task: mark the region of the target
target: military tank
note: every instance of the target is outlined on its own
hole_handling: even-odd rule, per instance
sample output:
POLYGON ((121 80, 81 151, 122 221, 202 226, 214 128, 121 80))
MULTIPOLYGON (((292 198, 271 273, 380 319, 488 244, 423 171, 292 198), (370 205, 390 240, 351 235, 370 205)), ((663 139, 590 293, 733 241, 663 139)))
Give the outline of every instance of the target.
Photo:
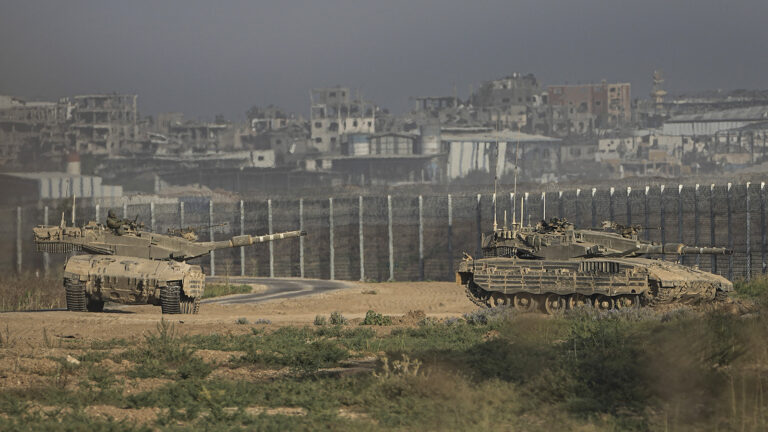
POLYGON ((548 313, 555 313, 568 308, 590 305, 602 310, 629 308, 662 303, 711 301, 724 296, 733 289, 732 283, 723 277, 674 262, 650 257, 657 255, 682 255, 732 254, 730 250, 717 247, 694 247, 676 243, 658 244, 639 240, 640 227, 606 222, 599 229, 577 229, 565 219, 553 219, 548 222, 543 221, 535 226, 522 226, 514 222, 510 227, 497 228, 482 237, 483 258, 474 258, 465 253, 464 259, 458 264, 457 282, 465 287, 468 296, 477 306, 490 307, 509 305, 524 311, 532 311, 542 308, 548 313))
POLYGON ((186 230, 176 235, 165 235, 145 231, 135 220, 122 223, 118 229, 112 229, 93 221, 81 227, 66 226, 64 219, 58 226, 38 226, 33 229, 37 250, 41 252, 70 254, 85 253, 68 258, 64 270, 64 285, 66 292, 67 309, 71 311, 102 311, 106 301, 124 304, 147 304, 160 305, 163 314, 185 313, 193 314, 198 312, 205 285, 205 276, 200 265, 191 265, 186 261, 205 256, 218 249, 233 248, 306 235, 305 231, 294 231, 260 236, 240 235, 221 241, 198 242, 196 236, 186 230))

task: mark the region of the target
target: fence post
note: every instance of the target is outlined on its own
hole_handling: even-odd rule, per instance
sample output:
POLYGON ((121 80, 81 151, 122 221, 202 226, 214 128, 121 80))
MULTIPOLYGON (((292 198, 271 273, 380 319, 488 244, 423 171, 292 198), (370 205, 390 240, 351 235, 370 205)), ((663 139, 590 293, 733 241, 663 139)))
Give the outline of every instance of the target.
POLYGON ((150 230, 151 232, 155 232, 155 205, 154 201, 150 201, 150 230))
POLYGON ((365 281, 364 249, 364 206, 363 197, 359 195, 359 246, 360 268, 360 281, 365 281))
MULTIPOLYGON (((214 235, 213 222, 214 218, 213 213, 213 203, 212 198, 209 202, 209 239, 212 243, 214 240, 214 235)), ((211 276, 215 276, 215 251, 211 251, 210 256, 210 260, 211 276)))
POLYGON ((476 205, 476 256, 481 256, 482 247, 482 243, 481 239, 482 235, 482 221, 481 216, 482 218, 481 209, 481 194, 477 194, 476 205))
MULTIPOLYGON (((666 241, 665 218, 665 207, 664 203, 663 194, 665 189, 665 185, 660 185, 660 195, 659 199, 660 203, 660 233, 662 249, 663 250, 666 241)), ((662 252, 662 261, 665 256, 662 252)))
POLYGON ((644 226, 645 224, 644 236, 646 241, 650 241, 650 234, 649 203, 649 193, 650 187, 645 185, 644 198, 644 226))
POLYGON ((184 228, 185 220, 185 206, 183 201, 179 201, 179 219, 180 227, 178 228, 182 229, 184 228))
POLYGON ((423 199, 422 195, 419 195, 418 200, 418 229, 419 251, 419 280, 423 281, 425 276, 424 261, 424 252, 423 229, 423 199))
POLYGON ((16 256, 16 260, 17 274, 21 274, 22 270, 22 209, 19 205, 16 210, 16 256))
POLYGON ((100 204, 96 204, 95 207, 95 221, 98 223, 100 220, 100 204))
POLYGON ((677 219, 678 225, 678 243, 684 243, 683 232, 683 204, 682 195, 683 185, 678 184, 678 215, 677 219))
MULTIPOLYGON (((683 208, 682 193, 683 185, 678 184, 678 193, 677 216, 677 231, 678 243, 683 243, 683 208)), ((681 255, 678 255, 677 259, 679 263, 684 263, 685 256, 681 255)))
POLYGON ((451 194, 448 194, 448 223, 447 242, 447 246, 451 264, 453 261, 453 256, 452 235, 452 227, 453 223, 452 206, 452 198, 451 194))
MULTIPOLYGON (((714 198, 714 194, 715 184, 711 184, 710 189, 709 202, 710 200, 710 246, 714 247, 716 239, 715 238, 715 217, 714 198)), ((713 254, 711 257, 711 267, 712 273, 717 273, 717 256, 713 254)))
MULTIPOLYGON (((732 227, 732 194, 731 190, 732 186, 732 183, 727 183, 727 222, 728 244, 728 248, 732 250, 734 246, 733 242, 732 227)), ((728 279, 733 281, 733 262, 734 264, 733 254, 730 254, 728 261, 728 279)))
POLYGON ((394 282, 394 256, 393 233, 393 225, 392 202, 392 198, 390 194, 387 197, 388 223, 388 241, 389 263, 389 280, 394 282))
POLYGON ((746 215, 745 213, 746 221, 746 279, 748 282, 751 278, 751 263, 752 259, 751 238, 750 203, 750 193, 749 195, 750 182, 746 182, 746 215))
MULTIPOLYGON (((48 252, 43 252, 43 261, 44 275, 47 276, 49 275, 50 263, 50 258, 48 252)), ((48 225, 49 221, 49 207, 46 205, 44 208, 43 225, 48 225)))
MULTIPOLYGON (((299 240, 299 255, 300 277, 303 278, 305 277, 304 254, 304 237, 300 235, 299 240)), ((299 198, 299 227, 300 231, 304 231, 304 224, 303 209, 304 205, 303 198, 299 198)))
MULTIPOLYGON (((700 245, 699 222, 698 195, 699 195, 699 184, 695 184, 694 191, 694 246, 700 245)), ((697 254, 695 257, 695 263, 697 267, 700 265, 700 259, 701 255, 697 254)))
POLYGON ((523 219, 521 222, 521 226, 525 225, 526 223, 526 218, 527 220, 527 225, 530 225, 530 216, 528 208, 529 208, 528 201, 529 194, 527 191, 524 195, 523 211, 524 215, 523 219))
POLYGON ((595 197, 596 193, 596 188, 592 188, 591 195, 591 227, 593 228, 597 226, 597 214, 595 197))
POLYGON ((615 222, 614 201, 614 194, 615 190, 614 187, 611 187, 609 193, 609 219, 611 222, 615 222))
POLYGON ((581 189, 577 187, 576 191, 575 198, 576 209, 575 207, 576 213, 577 216, 578 214, 578 227, 583 228, 581 225, 582 225, 583 220, 582 213, 578 204, 579 199, 581 191, 581 189))
MULTIPOLYGON (((245 216, 244 205, 244 201, 240 199, 239 204, 239 210, 240 232, 240 236, 245 234, 244 226, 245 216)), ((244 277, 246 273, 245 268, 246 264, 245 263, 245 247, 241 245, 240 250, 240 275, 244 277)))
MULTIPOLYGON (((274 267, 274 242, 270 241, 269 244, 269 264, 270 278, 275 278, 274 267)), ((267 200, 268 212, 268 232, 270 235, 273 234, 273 223, 272 200, 270 199, 267 200)), ((332 236, 331 239, 332 242, 332 236)))
POLYGON ((626 217, 627 225, 630 226, 632 225, 632 221, 631 204, 630 199, 631 191, 631 187, 627 187, 626 198, 626 217))
POLYGON ((760 191, 760 204, 761 220, 760 224, 761 228, 761 271, 764 275, 767 269, 766 254, 766 230, 765 193, 765 182, 761 182, 760 191))

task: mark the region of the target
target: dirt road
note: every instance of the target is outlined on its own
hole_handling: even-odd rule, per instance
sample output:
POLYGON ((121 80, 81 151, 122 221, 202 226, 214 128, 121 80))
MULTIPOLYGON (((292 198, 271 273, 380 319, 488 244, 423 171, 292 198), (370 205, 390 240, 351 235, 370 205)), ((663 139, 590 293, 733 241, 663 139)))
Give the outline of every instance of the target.
POLYGON ((176 323, 178 331, 194 334, 217 333, 248 333, 252 326, 237 324, 237 319, 244 318, 249 324, 260 320, 268 320, 274 325, 311 325, 316 315, 328 315, 336 310, 351 319, 364 317, 366 312, 371 309, 387 315, 403 315, 410 311, 422 310, 429 316, 440 317, 459 316, 476 308, 466 297, 462 288, 451 282, 418 282, 364 283, 344 282, 342 288, 330 291, 320 288, 315 291, 291 291, 295 296, 268 294, 270 287, 254 296, 274 295, 254 304, 237 303, 238 296, 223 297, 213 303, 202 305, 199 315, 172 315, 163 317, 156 306, 132 306, 106 307, 104 313, 79 313, 63 311, 20 312, 0 313, 0 332, 17 341, 30 346, 36 346, 63 338, 73 338, 89 340, 106 340, 114 338, 139 339, 147 331, 154 331, 161 318, 176 323))

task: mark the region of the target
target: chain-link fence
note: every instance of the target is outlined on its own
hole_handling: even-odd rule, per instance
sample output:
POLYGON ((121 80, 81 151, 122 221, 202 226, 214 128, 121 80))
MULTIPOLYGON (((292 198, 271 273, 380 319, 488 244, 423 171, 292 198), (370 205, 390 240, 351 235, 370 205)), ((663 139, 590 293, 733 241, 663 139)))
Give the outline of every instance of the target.
MULTIPOLYGON (((225 202, 212 202, 205 198, 184 199, 181 203, 128 205, 115 209, 120 216, 145 222, 146 228, 161 234, 180 227, 196 226, 200 241, 221 240, 245 233, 253 235, 303 229, 309 234, 305 238, 284 240, 242 248, 219 250, 209 256, 195 260, 209 274, 216 274, 356 280, 449 280, 453 278, 453 268, 464 252, 480 256, 480 234, 493 226, 493 195, 444 195, 420 196, 394 195, 330 198, 281 199, 225 202)), ((653 186, 640 188, 580 189, 538 193, 519 192, 515 198, 510 191, 499 192, 496 197, 498 225, 513 218, 534 224, 542 218, 565 217, 580 227, 598 227, 603 220, 643 226, 645 239, 661 243, 677 242, 701 246, 727 246, 735 251, 731 256, 685 256, 680 261, 733 279, 746 278, 766 272, 766 193, 764 184, 653 186)), ((62 210, 42 205, 8 208, 0 213, 0 271, 43 272, 63 266, 64 256, 36 253, 30 229, 39 223, 58 224, 62 210)), ((105 219, 107 209, 81 201, 76 210, 76 223, 105 219)))

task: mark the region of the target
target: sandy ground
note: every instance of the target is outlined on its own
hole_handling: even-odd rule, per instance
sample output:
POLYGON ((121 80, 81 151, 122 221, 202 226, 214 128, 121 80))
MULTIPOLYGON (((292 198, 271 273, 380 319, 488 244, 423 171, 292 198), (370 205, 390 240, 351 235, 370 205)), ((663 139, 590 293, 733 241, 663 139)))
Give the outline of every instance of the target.
POLYGON ((388 315, 403 315, 411 311, 423 311, 427 316, 438 317, 458 316, 477 308, 466 298, 463 288, 452 282, 397 282, 393 283, 353 283, 346 289, 292 299, 275 300, 251 305, 228 305, 202 304, 199 315, 175 315, 163 317, 158 306, 132 306, 106 307, 104 313, 80 313, 64 311, 22 312, 0 313, 0 335, 13 341, 15 345, 34 347, 55 344, 58 339, 73 338, 81 340, 107 340, 115 338, 140 339, 147 331, 154 331, 162 318, 176 324, 177 331, 190 334, 203 334, 207 333, 236 334, 249 332, 252 325, 237 325, 238 318, 245 318, 251 324, 260 319, 270 320, 273 325, 311 325, 316 315, 328 315, 336 310, 349 319, 362 318, 369 309, 388 315))

